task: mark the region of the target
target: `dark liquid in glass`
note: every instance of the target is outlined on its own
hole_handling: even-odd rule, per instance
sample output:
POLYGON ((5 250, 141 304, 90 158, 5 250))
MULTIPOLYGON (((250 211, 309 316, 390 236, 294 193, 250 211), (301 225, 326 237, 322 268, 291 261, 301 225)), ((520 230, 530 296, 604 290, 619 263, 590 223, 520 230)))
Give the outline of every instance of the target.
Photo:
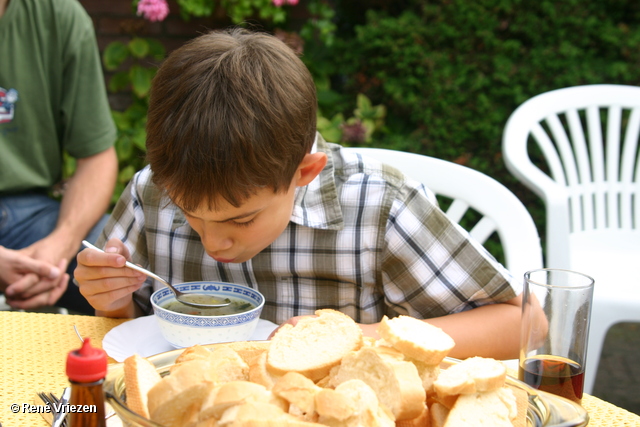
POLYGON ((526 359, 521 365, 519 371, 519 379, 534 388, 561 396, 580 404, 582 399, 584 380, 584 368, 577 363, 569 359, 556 356, 544 355, 539 355, 526 359))

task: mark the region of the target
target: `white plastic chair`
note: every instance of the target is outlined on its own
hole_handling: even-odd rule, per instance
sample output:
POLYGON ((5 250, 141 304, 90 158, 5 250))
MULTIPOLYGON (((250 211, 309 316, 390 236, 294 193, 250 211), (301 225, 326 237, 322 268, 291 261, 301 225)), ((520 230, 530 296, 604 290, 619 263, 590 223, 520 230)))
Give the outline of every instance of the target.
POLYGON ((421 182, 436 194, 453 200, 445 213, 458 224, 470 207, 483 217, 467 232, 478 242, 484 244, 491 235, 496 231, 505 255, 505 267, 517 278, 521 279, 526 271, 542 267, 542 254, 538 232, 528 211, 518 198, 502 184, 487 175, 462 165, 423 155, 399 151, 376 148, 344 148, 367 157, 374 158, 399 170, 409 177, 421 182))
POLYGON ((604 340, 610 327, 619 322, 640 322, 640 219, 640 160, 638 156, 638 141, 640 126, 640 88, 620 85, 587 85, 555 90, 531 98, 515 110, 507 122, 503 137, 503 153, 507 168, 524 184, 544 200, 546 208, 546 266, 574 270, 593 276, 595 283, 586 366, 585 392, 592 393, 604 340), (532 147, 540 152, 535 163, 532 147))

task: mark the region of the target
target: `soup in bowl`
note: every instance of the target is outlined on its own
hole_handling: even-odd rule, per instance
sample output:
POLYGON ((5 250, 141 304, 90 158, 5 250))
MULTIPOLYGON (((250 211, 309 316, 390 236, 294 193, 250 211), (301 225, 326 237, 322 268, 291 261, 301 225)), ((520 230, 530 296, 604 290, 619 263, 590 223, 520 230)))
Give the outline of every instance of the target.
POLYGON ((151 301, 156 319, 163 337, 172 345, 177 348, 187 347, 199 344, 208 344, 249 340, 256 328, 264 305, 264 296, 256 290, 243 285, 221 282, 190 282, 174 285, 179 290, 186 293, 204 294, 218 300, 231 302, 228 306, 216 308, 197 308, 185 305, 177 301, 172 291, 168 288, 162 288, 154 292, 151 297, 151 301))

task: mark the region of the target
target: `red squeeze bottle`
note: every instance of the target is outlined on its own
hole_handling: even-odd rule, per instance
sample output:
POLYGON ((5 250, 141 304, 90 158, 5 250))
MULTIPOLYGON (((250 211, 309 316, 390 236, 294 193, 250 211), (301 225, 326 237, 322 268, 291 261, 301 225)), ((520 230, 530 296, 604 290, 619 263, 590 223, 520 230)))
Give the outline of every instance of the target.
POLYGON ((107 371, 107 357, 105 351, 91 346, 90 338, 85 338, 81 348, 68 353, 66 367, 66 373, 71 384, 71 392, 67 417, 70 427, 106 427, 104 401, 103 384, 107 371))

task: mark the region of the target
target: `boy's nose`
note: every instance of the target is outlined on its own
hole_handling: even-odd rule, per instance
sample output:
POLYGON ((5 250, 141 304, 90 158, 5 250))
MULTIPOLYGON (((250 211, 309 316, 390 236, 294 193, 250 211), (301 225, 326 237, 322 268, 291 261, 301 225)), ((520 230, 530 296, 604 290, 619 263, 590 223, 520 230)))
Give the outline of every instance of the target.
POLYGON ((233 241, 230 237, 217 235, 216 233, 212 233, 202 237, 202 241, 203 245, 208 253, 213 254, 221 252, 230 249, 233 245, 233 241))

